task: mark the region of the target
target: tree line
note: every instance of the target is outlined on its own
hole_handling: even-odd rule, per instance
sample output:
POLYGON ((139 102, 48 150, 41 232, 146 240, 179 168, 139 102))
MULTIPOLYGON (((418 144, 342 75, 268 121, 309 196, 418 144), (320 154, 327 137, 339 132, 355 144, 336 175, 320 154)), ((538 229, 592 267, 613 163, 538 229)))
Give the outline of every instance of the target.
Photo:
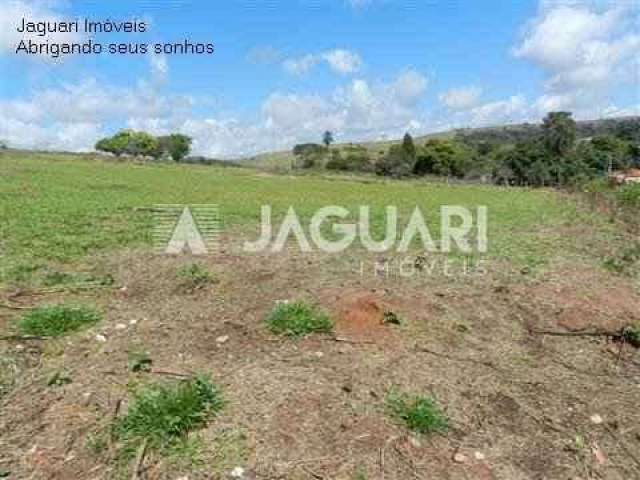
POLYGON ((190 153, 192 140, 191 137, 182 134, 176 133, 164 136, 154 136, 148 133, 130 130, 123 130, 112 136, 101 139, 96 143, 95 148, 97 151, 106 152, 118 156, 127 155, 134 156, 151 157, 155 159, 171 159, 177 162, 181 161, 190 153))
MULTIPOLYGON (((379 176, 402 177, 432 175, 453 178, 475 180, 507 185, 532 186, 557 186, 575 184, 606 175, 610 171, 640 167, 640 122, 611 122, 606 133, 584 138, 578 138, 576 124, 570 112, 551 112, 544 118, 541 126, 531 129, 528 136, 521 136, 514 142, 497 141, 493 136, 485 137, 459 132, 451 139, 430 139, 418 146, 408 132, 401 143, 392 145, 375 158, 366 147, 352 145, 331 149, 330 142, 303 144, 295 146, 293 151, 299 168, 310 168, 319 167, 331 170, 373 172, 379 176)), ((494 134, 499 129, 491 129, 494 134)))

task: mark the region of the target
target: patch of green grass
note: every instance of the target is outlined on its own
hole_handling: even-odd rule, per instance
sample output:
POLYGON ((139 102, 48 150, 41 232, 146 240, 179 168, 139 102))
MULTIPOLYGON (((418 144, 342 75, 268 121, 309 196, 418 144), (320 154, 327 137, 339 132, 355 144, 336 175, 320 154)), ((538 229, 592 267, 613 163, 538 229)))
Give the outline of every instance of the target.
POLYGON ((630 274, 635 266, 640 262, 640 241, 623 249, 614 256, 606 258, 603 266, 610 271, 619 274, 630 274))
POLYGON ((153 361, 148 352, 141 350, 137 350, 129 352, 128 357, 128 367, 131 372, 137 373, 142 372, 146 372, 150 371, 153 363, 153 361))
MULTIPOLYGON (((156 204, 218 204, 223 206, 224 228, 238 228, 253 237, 260 222, 260 205, 271 204, 274 222, 280 222, 290 206, 294 207, 306 231, 311 217, 319 208, 337 203, 352 212, 344 221, 355 221, 359 205, 371 206, 371 233, 374 238, 382 238, 386 231, 385 206, 397 205, 399 216, 399 231, 403 230, 416 205, 424 213, 428 227, 436 238, 441 220, 440 205, 487 206, 489 214, 489 257, 507 259, 518 265, 528 258, 538 258, 545 261, 577 252, 586 256, 594 256, 594 248, 585 248, 584 238, 564 235, 567 228, 590 226, 600 245, 615 235, 616 229, 598 215, 587 216, 569 199, 549 191, 470 185, 449 185, 408 180, 404 181, 369 179, 366 183, 357 179, 335 178, 313 175, 291 177, 275 175, 268 176, 250 169, 166 164, 140 165, 107 161, 86 156, 9 152, 0 164, 0 236, 7 266, 69 261, 97 251, 127 247, 152 246, 153 213, 138 207, 150 207, 156 204)), ((28 272, 13 272, 19 276, 29 276, 28 272)))
POLYGON ((177 275, 181 282, 181 286, 189 290, 196 290, 214 282, 215 278, 212 274, 199 264, 195 263, 179 268, 177 275))
POLYGON ((212 382, 203 376, 173 384, 152 384, 134 393, 133 400, 126 415, 116 421, 113 427, 114 436, 126 445, 126 451, 135 451, 136 446, 146 440, 151 448, 168 449, 187 437, 189 433, 205 426, 208 420, 221 410, 224 404, 220 391, 212 382))
POLYGON ((55 305, 39 307, 25 314, 18 322, 18 327, 23 334, 50 337, 57 337, 80 330, 96 323, 100 321, 101 316, 95 309, 85 306, 55 305))
POLYGON ((419 395, 413 395, 404 394, 393 391, 388 394, 386 401, 386 406, 391 416, 400 421, 411 431, 421 434, 425 434, 442 433, 447 431, 449 427, 448 419, 438 406, 434 399, 419 395))
POLYGON ((282 302, 277 304, 266 319, 267 326, 273 333, 281 335, 286 335, 294 337, 302 337, 314 333, 328 333, 332 331, 333 326, 332 322, 328 316, 317 308, 306 304, 302 302, 286 303, 282 302))
POLYGON ((636 348, 640 348, 640 322, 630 325, 623 329, 622 334, 622 339, 626 342, 636 347, 636 348))

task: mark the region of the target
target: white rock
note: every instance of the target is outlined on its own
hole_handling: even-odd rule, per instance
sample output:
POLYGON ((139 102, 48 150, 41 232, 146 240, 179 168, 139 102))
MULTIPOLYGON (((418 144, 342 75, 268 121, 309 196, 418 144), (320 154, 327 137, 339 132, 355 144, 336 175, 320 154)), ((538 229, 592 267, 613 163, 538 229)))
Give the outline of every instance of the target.
POLYGON ((229 336, 228 335, 224 335, 216 338, 216 343, 220 344, 224 344, 225 343, 229 340, 229 336))
POLYGON ((121 323, 117 323, 115 327, 116 330, 123 330, 127 328, 126 324, 121 323))
POLYGON ((132 325, 132 326, 137 324, 138 322, 139 321, 135 319, 131 319, 133 320, 130 320, 129 324, 132 325))
POLYGON ((454 462, 459 463, 465 463, 468 461, 468 457, 467 456, 463 454, 458 452, 459 453, 454 454, 453 458, 454 462))
POLYGON ((597 414, 595 414, 590 417, 591 422, 597 425, 602 424, 603 422, 603 420, 601 416, 597 414))
POLYGON ((231 477, 236 479, 240 479, 244 478, 245 471, 244 468, 240 467, 236 467, 231 471, 230 475, 231 477))
POLYGON ((479 461, 485 460, 486 457, 485 456, 482 452, 476 451, 474 454, 475 459, 479 461))
POLYGON ((106 336, 105 336, 101 334, 97 334, 95 338, 96 340, 97 341, 101 343, 105 343, 107 340, 106 336))
POLYGON ((322 358, 324 355, 324 353, 320 351, 316 352, 313 354, 318 358, 322 358))

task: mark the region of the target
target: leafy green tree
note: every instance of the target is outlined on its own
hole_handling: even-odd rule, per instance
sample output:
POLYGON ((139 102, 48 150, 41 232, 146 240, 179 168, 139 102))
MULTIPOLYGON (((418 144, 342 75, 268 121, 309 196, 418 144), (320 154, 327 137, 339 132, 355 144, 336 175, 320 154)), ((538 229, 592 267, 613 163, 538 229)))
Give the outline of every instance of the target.
POLYGON ((564 156, 568 154, 574 146, 576 139, 576 123, 570 112, 550 112, 543 120, 543 135, 544 143, 547 149, 551 154, 559 156, 564 156))
POLYGON ((416 148, 412 137, 409 133, 405 133, 402 144, 402 147, 406 155, 411 158, 415 159, 416 157, 416 148))
POLYGON ((323 135, 323 144, 328 148, 334 141, 334 137, 332 132, 330 131, 325 131, 323 135))
POLYGON ((182 134, 171 134, 171 135, 159 137, 158 140, 159 143, 157 151, 160 155, 167 154, 175 161, 179 162, 188 155, 191 149, 192 138, 182 134))
POLYGON ((386 155, 379 159, 375 166, 375 170, 376 174, 383 176, 403 177, 411 174, 413 170, 415 162, 415 158, 412 158, 405 150, 402 145, 392 145, 386 155))
POLYGON ((460 142, 455 140, 447 140, 433 139, 426 142, 426 144, 418 151, 416 160, 413 168, 413 172, 419 175, 432 174, 457 177, 463 177, 470 169, 474 152, 471 148, 460 142))

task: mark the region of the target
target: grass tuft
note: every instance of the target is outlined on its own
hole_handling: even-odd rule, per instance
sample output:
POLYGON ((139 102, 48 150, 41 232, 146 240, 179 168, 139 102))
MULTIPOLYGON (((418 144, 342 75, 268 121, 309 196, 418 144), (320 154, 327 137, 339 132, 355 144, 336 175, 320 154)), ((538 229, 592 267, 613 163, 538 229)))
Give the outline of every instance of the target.
POLYGON ((418 395, 413 396, 394 392, 390 392, 386 400, 386 405, 389 412, 393 417, 403 422, 408 429, 414 432, 421 434, 443 433, 448 430, 449 423, 447 418, 432 398, 418 395))
POLYGON ((133 401, 126 415, 116 421, 113 427, 114 436, 130 446, 134 446, 146 440, 150 447, 162 449, 170 448, 186 437, 188 433, 204 426, 224 405, 221 394, 217 387, 204 377, 198 377, 171 385, 161 384, 150 385, 135 393, 133 401))
POLYGON ((215 279, 212 274, 199 264, 193 263, 179 269, 177 275, 181 282, 181 286, 186 289, 193 291, 204 287, 209 284, 214 283, 215 279))
POLYGON ((91 307, 84 306, 54 305, 52 306, 45 306, 37 308, 24 315, 18 323, 18 327, 23 334, 50 337, 58 337, 81 329, 97 323, 101 319, 101 315, 91 307))
POLYGON ((332 331, 333 325, 329 317, 315 307, 306 304, 302 302, 296 302, 292 303, 279 303, 271 312, 267 318, 266 322, 270 330, 275 334, 286 335, 294 337, 302 337, 312 333, 328 333, 332 331))

